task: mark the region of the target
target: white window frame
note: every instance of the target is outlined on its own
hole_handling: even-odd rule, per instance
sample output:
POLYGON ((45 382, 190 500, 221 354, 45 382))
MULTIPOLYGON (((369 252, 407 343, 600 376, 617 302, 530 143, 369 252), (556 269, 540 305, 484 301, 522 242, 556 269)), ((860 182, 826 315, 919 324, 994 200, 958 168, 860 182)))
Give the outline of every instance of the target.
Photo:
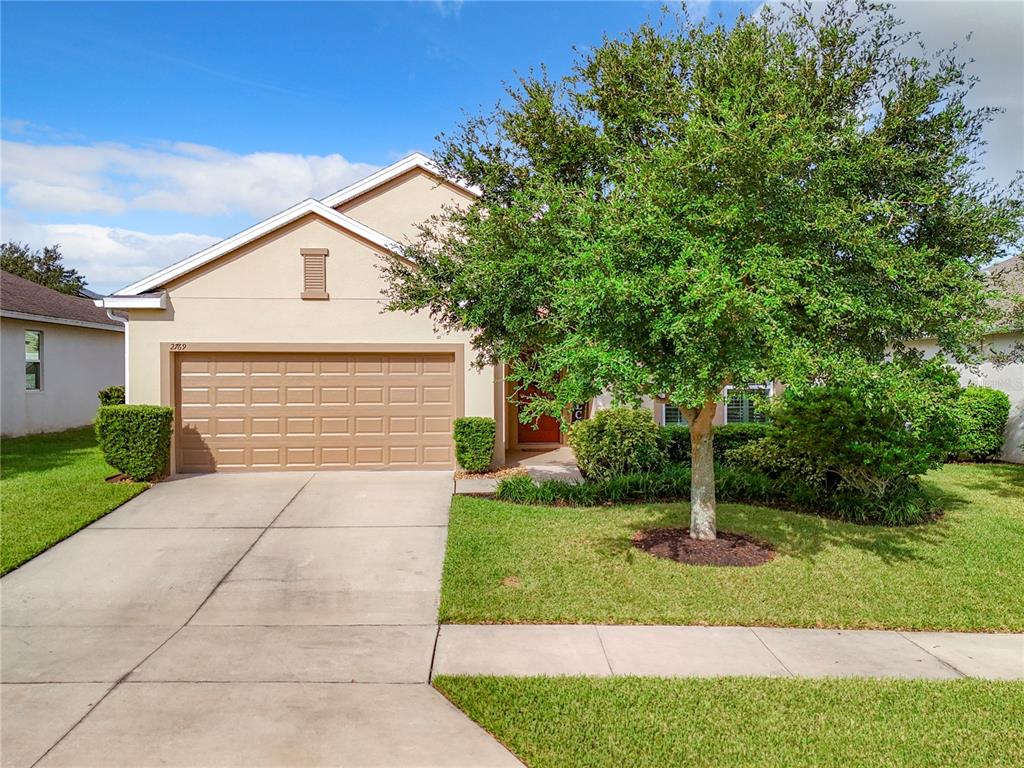
POLYGON ((34 389, 27 386, 27 381, 26 379, 25 392, 38 392, 43 390, 44 382, 44 366, 43 362, 44 352, 44 333, 42 330, 26 328, 24 332, 23 351, 24 361, 26 365, 32 362, 38 363, 37 385, 34 389), (27 356, 27 345, 28 337, 29 333, 38 335, 38 360, 29 360, 27 356))
MULTIPOLYGON (((765 383, 754 383, 746 385, 738 386, 729 385, 725 387, 724 394, 724 406, 723 415, 725 424, 729 424, 728 411, 728 404, 732 390, 743 390, 749 392, 756 390, 763 389, 766 396, 770 397, 772 394, 772 382, 765 383)), ((735 423, 749 423, 740 421, 735 423)))
POLYGON ((662 415, 661 424, 663 426, 675 426, 679 425, 686 426, 687 424, 684 416, 683 418, 681 411, 679 411, 680 417, 680 421, 675 421, 670 424, 667 420, 667 408, 672 407, 678 410, 678 406, 676 406, 667 402, 663 402, 661 414, 662 415))

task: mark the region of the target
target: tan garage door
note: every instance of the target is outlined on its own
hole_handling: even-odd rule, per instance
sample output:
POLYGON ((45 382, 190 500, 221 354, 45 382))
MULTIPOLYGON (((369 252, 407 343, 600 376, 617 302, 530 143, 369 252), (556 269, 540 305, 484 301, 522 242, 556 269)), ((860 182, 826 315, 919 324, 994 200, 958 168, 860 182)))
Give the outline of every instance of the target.
POLYGON ((454 466, 451 432, 456 412, 455 360, 453 354, 333 354, 207 353, 195 352, 176 355, 178 419, 176 447, 177 472, 301 469, 446 469, 454 466))

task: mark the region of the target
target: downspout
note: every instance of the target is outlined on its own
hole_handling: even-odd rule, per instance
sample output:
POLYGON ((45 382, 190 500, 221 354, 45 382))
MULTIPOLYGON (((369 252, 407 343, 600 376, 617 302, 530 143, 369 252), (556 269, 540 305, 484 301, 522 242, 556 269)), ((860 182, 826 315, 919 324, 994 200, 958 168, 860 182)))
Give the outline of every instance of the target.
POLYGON ((128 319, 114 314, 113 309, 105 308, 106 314, 111 320, 116 321, 122 324, 124 328, 124 373, 125 403, 130 403, 129 390, 129 323, 128 319))

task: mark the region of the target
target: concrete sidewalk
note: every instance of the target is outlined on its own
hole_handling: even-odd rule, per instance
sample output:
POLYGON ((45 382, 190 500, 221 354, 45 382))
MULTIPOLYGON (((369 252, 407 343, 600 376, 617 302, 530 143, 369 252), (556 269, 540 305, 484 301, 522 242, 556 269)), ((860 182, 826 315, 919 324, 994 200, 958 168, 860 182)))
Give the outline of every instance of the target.
POLYGON ((1003 634, 768 628, 676 626, 538 625, 443 625, 439 633, 432 675, 448 674, 530 675, 634 675, 668 677, 691 676, 768 676, 956 679, 964 676, 993 679, 1024 679, 1024 634, 1003 634))
MULTIPOLYGON (((505 466, 525 469, 531 477, 538 481, 553 480, 575 483, 583 481, 572 450, 566 445, 553 449, 531 450, 513 450, 506 457, 505 466)), ((492 494, 501 479, 494 477, 466 477, 455 480, 455 493, 460 494, 492 494)))

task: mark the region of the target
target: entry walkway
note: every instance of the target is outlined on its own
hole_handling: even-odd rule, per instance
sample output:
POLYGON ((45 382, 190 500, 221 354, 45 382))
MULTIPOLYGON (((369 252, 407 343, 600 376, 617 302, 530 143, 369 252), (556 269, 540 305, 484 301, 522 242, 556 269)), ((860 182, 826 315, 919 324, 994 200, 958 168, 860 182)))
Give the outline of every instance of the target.
POLYGON ((433 674, 539 675, 746 676, 832 677, 839 676, 949 679, 969 677, 996 679, 1024 679, 1024 634, 986 634, 731 627, 568 625, 443 625, 438 638, 433 674))
POLYGON ((519 761, 429 685, 452 477, 451 472, 342 472, 194 476, 162 483, 2 579, 2 593, 2 766, 381 766, 519 767, 519 761))

